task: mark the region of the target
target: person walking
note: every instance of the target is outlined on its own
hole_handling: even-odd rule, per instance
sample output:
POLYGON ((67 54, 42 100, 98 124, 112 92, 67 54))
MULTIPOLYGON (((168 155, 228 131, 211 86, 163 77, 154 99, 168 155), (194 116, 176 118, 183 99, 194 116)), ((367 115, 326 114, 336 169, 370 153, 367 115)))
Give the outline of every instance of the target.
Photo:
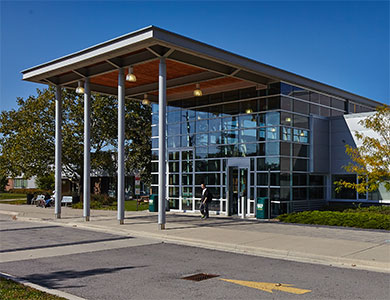
POLYGON ((201 183, 202 193, 200 209, 200 211, 202 215, 201 219, 205 219, 209 218, 209 210, 208 206, 209 204, 212 200, 212 196, 211 192, 207 189, 205 184, 203 183, 201 183))

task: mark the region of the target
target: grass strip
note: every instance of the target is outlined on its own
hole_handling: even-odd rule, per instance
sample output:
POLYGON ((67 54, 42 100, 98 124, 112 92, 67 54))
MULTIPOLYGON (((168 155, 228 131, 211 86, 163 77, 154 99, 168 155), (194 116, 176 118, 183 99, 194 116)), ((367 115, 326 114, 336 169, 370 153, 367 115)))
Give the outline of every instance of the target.
POLYGON ((26 204, 26 200, 22 199, 24 200, 13 200, 5 201, 1 201, 0 204, 8 204, 19 205, 26 204))
POLYGON ((13 199, 17 199, 21 198, 26 199, 26 194, 7 193, 0 193, 0 200, 13 199))
POLYGON ((65 298, 60 297, 43 292, 24 285, 16 282, 12 280, 0 277, 0 299, 5 300, 17 300, 21 299, 38 300, 65 300, 65 298))

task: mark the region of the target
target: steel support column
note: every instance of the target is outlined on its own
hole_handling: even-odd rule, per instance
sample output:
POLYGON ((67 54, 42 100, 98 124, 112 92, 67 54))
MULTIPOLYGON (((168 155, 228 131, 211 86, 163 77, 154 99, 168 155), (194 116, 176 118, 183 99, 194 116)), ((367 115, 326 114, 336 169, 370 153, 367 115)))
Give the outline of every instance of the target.
POLYGON ((119 69, 118 82, 118 189, 117 194, 118 200, 117 202, 118 216, 117 216, 120 224, 124 224, 124 201, 125 195, 124 191, 125 187, 125 165, 124 148, 125 126, 125 87, 124 68, 119 69))
POLYGON ((165 229, 166 218, 165 217, 166 195, 166 130, 166 65, 165 58, 160 58, 159 71, 159 178, 158 203, 159 207, 158 212, 158 224, 160 229, 165 229))
POLYGON ((90 89, 89 78, 85 78, 84 85, 84 167, 83 190, 83 216, 85 221, 90 221, 90 126, 91 104, 91 96, 90 89))
POLYGON ((62 90, 61 86, 57 85, 56 88, 56 96, 55 129, 55 218, 61 218, 61 205, 62 183, 62 90))

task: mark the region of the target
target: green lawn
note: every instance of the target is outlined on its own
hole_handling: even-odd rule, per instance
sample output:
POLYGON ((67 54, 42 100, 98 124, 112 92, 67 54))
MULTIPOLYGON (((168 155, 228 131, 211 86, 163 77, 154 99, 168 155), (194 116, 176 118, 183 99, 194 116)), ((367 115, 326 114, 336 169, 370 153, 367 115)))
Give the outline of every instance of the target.
POLYGON ((7 193, 0 193, 0 200, 11 199, 17 199, 22 198, 26 199, 26 194, 7 193))
MULTIPOLYGON (((129 201, 125 201, 125 210, 128 211, 136 211, 136 208, 137 204, 135 200, 131 200, 129 201)), ((144 203, 138 206, 138 210, 148 210, 149 208, 149 207, 148 203, 144 203)), ((116 205, 115 208, 116 210, 116 205)))
POLYGON ((25 286, 21 284, 8 279, 2 278, 0 276, 0 299, 5 300, 16 300, 20 299, 39 300, 65 300, 65 298, 60 297, 43 292, 37 290, 30 287, 25 286))
POLYGON ((10 204, 19 205, 26 204, 26 199, 20 199, 22 200, 17 200, 1 201, 0 203, 3 204, 10 204))

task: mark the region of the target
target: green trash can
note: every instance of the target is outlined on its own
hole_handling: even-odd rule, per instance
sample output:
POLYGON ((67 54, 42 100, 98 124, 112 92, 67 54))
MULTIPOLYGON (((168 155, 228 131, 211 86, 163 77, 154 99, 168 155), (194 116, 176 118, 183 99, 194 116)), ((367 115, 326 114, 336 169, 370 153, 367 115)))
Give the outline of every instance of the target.
POLYGON ((259 197, 257 198, 256 209, 256 218, 259 219, 267 219, 268 217, 268 198, 266 197, 259 197))
POLYGON ((151 196, 150 194, 149 201, 149 211, 152 212, 158 212, 158 195, 156 194, 152 194, 151 196))

